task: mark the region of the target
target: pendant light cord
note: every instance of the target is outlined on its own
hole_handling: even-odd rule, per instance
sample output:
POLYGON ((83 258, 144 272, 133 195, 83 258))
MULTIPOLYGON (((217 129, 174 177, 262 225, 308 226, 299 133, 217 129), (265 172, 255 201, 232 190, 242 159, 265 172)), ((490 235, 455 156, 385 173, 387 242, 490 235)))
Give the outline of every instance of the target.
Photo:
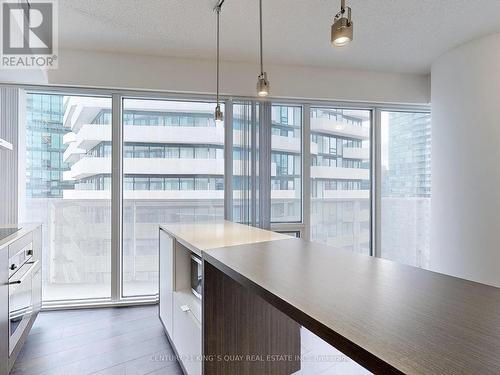
POLYGON ((261 77, 263 74, 263 49, 262 30, 262 0, 259 0, 259 8, 260 26, 260 59, 261 77))
POLYGON ((216 62, 217 68, 216 78, 217 82, 217 90, 216 88, 217 94, 217 106, 219 106, 219 19, 220 11, 220 7, 219 5, 216 9, 217 15, 217 28, 216 26, 217 32, 217 64, 216 62))

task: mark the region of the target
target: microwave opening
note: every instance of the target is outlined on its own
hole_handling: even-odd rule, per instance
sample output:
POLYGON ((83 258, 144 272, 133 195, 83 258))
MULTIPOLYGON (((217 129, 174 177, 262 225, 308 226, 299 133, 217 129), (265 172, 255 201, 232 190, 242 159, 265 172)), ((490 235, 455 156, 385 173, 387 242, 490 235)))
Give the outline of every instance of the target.
POLYGON ((194 295, 201 300, 202 296, 202 276, 203 278, 202 269, 202 262, 201 258, 197 255, 193 253, 191 255, 191 290, 194 295))

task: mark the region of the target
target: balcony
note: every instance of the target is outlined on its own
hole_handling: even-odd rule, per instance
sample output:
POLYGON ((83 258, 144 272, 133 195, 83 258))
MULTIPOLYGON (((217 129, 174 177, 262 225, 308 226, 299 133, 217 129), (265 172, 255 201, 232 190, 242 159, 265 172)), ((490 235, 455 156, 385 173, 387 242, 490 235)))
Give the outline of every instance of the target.
POLYGON ((272 135, 272 151, 278 151, 282 152, 295 153, 299 154, 301 151, 301 139, 292 137, 285 137, 276 135, 272 135))
MULTIPOLYGON (((215 200, 223 202, 224 196, 224 190, 124 190, 123 195, 125 201, 130 200, 139 200, 150 201, 154 200, 159 201, 190 201, 211 200, 215 200)), ((69 200, 69 199, 80 200, 96 200, 111 199, 111 190, 65 190, 63 198, 69 200)))
MULTIPOLYGON (((199 144, 220 146, 224 145, 224 129, 213 127, 194 127, 144 126, 127 126, 124 127, 124 138, 125 142, 149 143, 172 144, 187 144, 194 145, 199 144)), ((86 124, 81 126, 77 133, 68 133, 64 135, 63 142, 69 145, 74 144, 74 149, 82 149, 86 151, 91 149, 101 142, 111 142, 111 125, 104 125, 86 124)))
POLYGON ((361 127, 349 124, 344 123, 344 122, 326 118, 311 118, 311 132, 319 132, 325 134, 354 138, 361 140, 368 140, 370 137, 370 133, 368 128, 361 127))
POLYGON ((277 200, 281 199, 286 200, 290 200, 295 199, 300 200, 301 198, 299 192, 295 190, 271 190, 271 199, 273 200, 277 200))
MULTIPOLYGON (((170 158, 124 158, 124 174, 157 175, 224 175, 224 159, 186 159, 170 158)), ((87 157, 81 159, 74 164, 69 171, 64 172, 64 180, 76 180, 95 175, 111 173, 111 158, 87 157)))
POLYGON ((343 150, 343 158, 348 159, 370 160, 370 149, 368 148, 364 148, 344 147, 343 150))
MULTIPOLYGON (((69 143, 69 145, 63 154, 63 161, 66 163, 73 164, 77 162, 81 157, 81 156, 86 154, 86 151, 77 147, 76 148, 76 143, 72 142, 73 143, 69 143)), ((73 132, 68 134, 73 134, 74 136, 73 132)))
POLYGON ((369 180, 370 176, 370 169, 352 168, 344 168, 325 166, 311 166, 311 178, 334 179, 362 180, 369 180))
POLYGON ((370 198, 370 194, 369 190, 324 190, 323 195, 319 200, 323 199, 344 200, 353 200, 368 199, 370 198))
MULTIPOLYGON (((63 119, 63 123, 65 127, 70 128, 73 132, 77 133, 83 125, 90 123, 102 109, 111 109, 111 102, 110 98, 100 97, 76 96, 66 97, 65 105, 66 109, 63 119)), ((110 128, 110 125, 105 125, 110 128)))
POLYGON ((63 172, 63 180, 70 181, 77 180, 96 175, 103 174, 111 174, 111 158, 86 157, 81 159, 71 166, 71 170, 63 172))
POLYGON ((81 126, 81 127, 77 133, 68 133, 63 136, 63 143, 65 144, 72 145, 73 143, 75 149, 82 149, 86 151, 90 150, 98 144, 105 141, 111 142, 111 125, 94 125, 86 124, 81 126))
POLYGON ((124 127, 124 138, 125 142, 129 142, 173 144, 191 144, 216 145, 220 146, 224 145, 224 128, 220 127, 196 127, 174 126, 132 126, 128 125, 124 127))

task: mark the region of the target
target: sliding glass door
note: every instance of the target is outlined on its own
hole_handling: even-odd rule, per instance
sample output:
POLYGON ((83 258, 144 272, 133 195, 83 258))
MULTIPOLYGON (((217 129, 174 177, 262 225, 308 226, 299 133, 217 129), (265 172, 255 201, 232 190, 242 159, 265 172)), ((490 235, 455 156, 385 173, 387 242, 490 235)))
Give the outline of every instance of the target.
POLYGON ((123 102, 122 124, 123 128, 123 213, 122 297, 152 296, 158 293, 158 224, 215 220, 224 218, 224 128, 222 124, 216 124, 213 117, 215 103, 186 101, 160 100, 125 98, 123 102))
POLYGON ((111 101, 109 97, 94 97, 35 92, 28 92, 23 94, 21 111, 24 115, 19 125, 19 163, 18 167, 19 185, 19 223, 35 222, 42 223, 43 233, 43 300, 47 302, 93 299, 109 299, 111 294, 111 252, 111 202, 110 185, 111 163, 111 119, 99 117, 100 110, 111 110, 111 101))
POLYGON ((381 115, 381 224, 381 257, 410 265, 429 268, 430 246, 431 173, 431 118, 430 113, 420 112, 407 112, 383 111, 381 115))
POLYGON ((312 107, 310 111, 310 127, 311 131, 310 140, 311 175, 310 236, 312 241, 318 241, 337 248, 367 254, 371 253, 371 219, 370 196, 371 198, 370 157, 371 111, 367 110, 356 110, 336 108, 312 107))

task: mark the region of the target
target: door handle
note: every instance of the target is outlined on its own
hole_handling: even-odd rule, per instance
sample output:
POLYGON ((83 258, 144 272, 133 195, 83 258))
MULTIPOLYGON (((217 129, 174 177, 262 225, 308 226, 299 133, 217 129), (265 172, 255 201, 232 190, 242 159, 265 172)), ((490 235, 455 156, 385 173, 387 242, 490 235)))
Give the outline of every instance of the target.
POLYGON ((187 305, 184 305, 180 306, 180 307, 183 312, 187 312, 190 311, 190 307, 187 305))
POLYGON ((18 280, 8 282, 9 285, 21 284, 26 278, 33 270, 37 265, 39 262, 39 260, 38 260, 34 262, 27 262, 27 264, 31 264, 31 265, 30 269, 23 274, 18 280))

